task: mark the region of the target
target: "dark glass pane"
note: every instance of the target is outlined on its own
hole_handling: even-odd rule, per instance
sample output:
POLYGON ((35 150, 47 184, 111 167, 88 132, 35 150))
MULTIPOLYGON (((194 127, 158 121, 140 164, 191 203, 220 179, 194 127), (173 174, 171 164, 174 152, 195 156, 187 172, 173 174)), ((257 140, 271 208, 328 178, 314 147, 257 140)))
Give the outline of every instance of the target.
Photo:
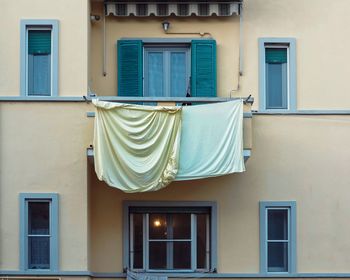
POLYGON ((286 109, 287 107, 287 63, 267 63, 266 66, 266 109, 286 109))
POLYGON ((286 242, 268 242, 268 271, 271 272, 287 272, 288 270, 288 243, 286 242))
POLYGON ((190 269, 191 267, 191 242, 173 242, 173 268, 176 269, 190 269))
POLYGON ((167 227, 166 214, 149 214, 149 239, 166 239, 167 237, 167 227))
POLYGON ((202 269, 208 268, 207 259, 207 249, 210 250, 207 247, 208 236, 207 235, 207 214, 198 214, 197 217, 197 268, 202 269))
POLYGON ((191 214, 173 214, 172 217, 173 237, 173 239, 190 239, 191 237, 191 214))
POLYGON ((29 202, 28 205, 28 233, 31 234, 49 234, 49 219, 50 213, 49 206, 49 202, 29 202))
POLYGON ((28 267, 31 269, 49 269, 50 267, 50 238, 48 237, 29 237, 28 244, 28 267))
POLYGON ((167 267, 167 242, 149 242, 149 268, 152 269, 166 269, 167 267))
POLYGON ((131 248, 131 251, 133 251, 133 268, 143 268, 143 214, 133 214, 133 242, 134 248, 131 248))
POLYGON ((268 240, 287 240, 288 238, 288 210, 286 209, 268 209, 268 240))

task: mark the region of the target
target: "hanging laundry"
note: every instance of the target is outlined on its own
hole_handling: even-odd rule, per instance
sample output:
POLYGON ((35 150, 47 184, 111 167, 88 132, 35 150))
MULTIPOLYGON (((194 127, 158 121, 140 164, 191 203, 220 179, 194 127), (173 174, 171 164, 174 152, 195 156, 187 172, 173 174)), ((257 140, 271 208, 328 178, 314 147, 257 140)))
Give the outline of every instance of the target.
POLYGON ((93 100, 96 110, 94 137, 94 155, 95 169, 98 179, 104 181, 109 185, 118 188, 125 192, 136 192, 155 191, 164 187, 174 180, 178 170, 180 136, 181 128, 181 107, 158 107, 113 103, 93 100))

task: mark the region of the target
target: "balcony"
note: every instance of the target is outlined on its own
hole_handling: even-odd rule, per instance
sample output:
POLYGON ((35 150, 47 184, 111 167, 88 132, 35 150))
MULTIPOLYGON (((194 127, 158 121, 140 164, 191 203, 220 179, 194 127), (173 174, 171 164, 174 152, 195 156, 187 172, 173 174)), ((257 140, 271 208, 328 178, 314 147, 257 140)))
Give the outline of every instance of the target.
MULTIPOLYGON (((243 144, 243 148, 244 160, 247 161, 251 155, 252 145, 252 118, 251 107, 254 101, 253 97, 241 97, 231 98, 213 97, 209 98, 201 97, 188 97, 184 98, 180 97, 138 97, 104 96, 99 96, 98 99, 102 101, 106 101, 122 103, 134 103, 148 105, 146 104, 165 106, 185 105, 198 104, 203 104, 232 101, 240 99, 243 100, 243 144)), ((87 155, 90 162, 93 162, 94 158, 94 151, 91 145, 87 150, 87 155)), ((87 115, 89 117, 94 117, 96 112, 88 112, 87 115)), ((85 99, 90 102, 93 98, 89 97, 85 99)))

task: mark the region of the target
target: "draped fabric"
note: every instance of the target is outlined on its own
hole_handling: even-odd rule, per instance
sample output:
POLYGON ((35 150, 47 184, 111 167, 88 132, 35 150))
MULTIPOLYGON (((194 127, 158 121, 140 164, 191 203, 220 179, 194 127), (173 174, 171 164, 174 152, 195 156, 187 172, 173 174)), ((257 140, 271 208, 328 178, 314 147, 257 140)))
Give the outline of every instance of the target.
POLYGON ((155 191, 164 187, 174 180, 191 180, 224 175, 232 173, 245 171, 243 151, 243 104, 242 100, 205 105, 177 107, 145 106, 114 103, 93 100, 96 107, 95 130, 94 140, 95 170, 98 178, 104 181, 109 185, 120 189, 125 192, 136 192, 155 191))
POLYGON ((175 180, 188 180, 219 176, 236 172, 241 172, 245 171, 243 148, 243 100, 236 100, 234 101, 203 105, 191 106, 183 107, 182 114, 182 127, 180 147, 180 157, 179 170, 175 180))
POLYGON ((98 179, 104 181, 109 185, 118 188, 125 192, 136 192, 155 191, 164 187, 174 180, 178 170, 178 165, 181 125, 181 107, 161 106, 155 107, 113 103, 94 100, 93 103, 96 107, 96 111, 94 137, 95 169, 98 179))

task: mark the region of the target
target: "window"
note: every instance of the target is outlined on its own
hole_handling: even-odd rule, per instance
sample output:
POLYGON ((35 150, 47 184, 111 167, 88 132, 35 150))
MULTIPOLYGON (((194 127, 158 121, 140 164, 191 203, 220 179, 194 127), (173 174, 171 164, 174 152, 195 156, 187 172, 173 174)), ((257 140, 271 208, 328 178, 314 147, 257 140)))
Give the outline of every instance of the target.
POLYGON ((57 91, 58 39, 58 22, 54 20, 21 20, 21 94, 24 96, 52 96, 57 95, 57 91))
POLYGON ((273 111, 280 110, 284 111, 289 110, 296 110, 296 95, 295 52, 295 39, 280 39, 273 38, 269 39, 259 39, 260 65, 259 69, 260 73, 260 110, 266 110, 273 111))
POLYGON ((124 238, 125 259, 124 260, 126 267, 136 271, 174 271, 179 272, 210 271, 216 267, 216 209, 215 204, 211 203, 202 204, 199 206, 182 206, 178 206, 185 203, 154 203, 153 206, 147 206, 152 203, 130 203, 128 202, 125 207, 125 225, 127 225, 127 232, 124 238))
POLYGON ((295 211, 295 202, 260 202, 260 240, 261 244, 260 253, 261 272, 266 273, 290 273, 295 272, 295 256, 296 246, 295 241, 296 237, 295 230, 295 211))
POLYGON ((184 46, 185 47, 144 47, 144 74, 145 78, 144 87, 144 96, 148 96, 185 97, 189 89, 190 77, 190 65, 189 48, 184 46))
POLYGON ((21 250, 20 254, 21 260, 21 266, 22 270, 57 270, 58 264, 57 229, 58 230, 58 194, 20 194, 21 218, 21 250))
POLYGON ((125 96, 171 97, 186 97, 188 92, 192 96, 199 97, 216 97, 216 41, 211 39, 194 40, 188 39, 175 40, 158 39, 128 39, 126 40, 119 40, 117 46, 118 68, 118 96, 125 96))

